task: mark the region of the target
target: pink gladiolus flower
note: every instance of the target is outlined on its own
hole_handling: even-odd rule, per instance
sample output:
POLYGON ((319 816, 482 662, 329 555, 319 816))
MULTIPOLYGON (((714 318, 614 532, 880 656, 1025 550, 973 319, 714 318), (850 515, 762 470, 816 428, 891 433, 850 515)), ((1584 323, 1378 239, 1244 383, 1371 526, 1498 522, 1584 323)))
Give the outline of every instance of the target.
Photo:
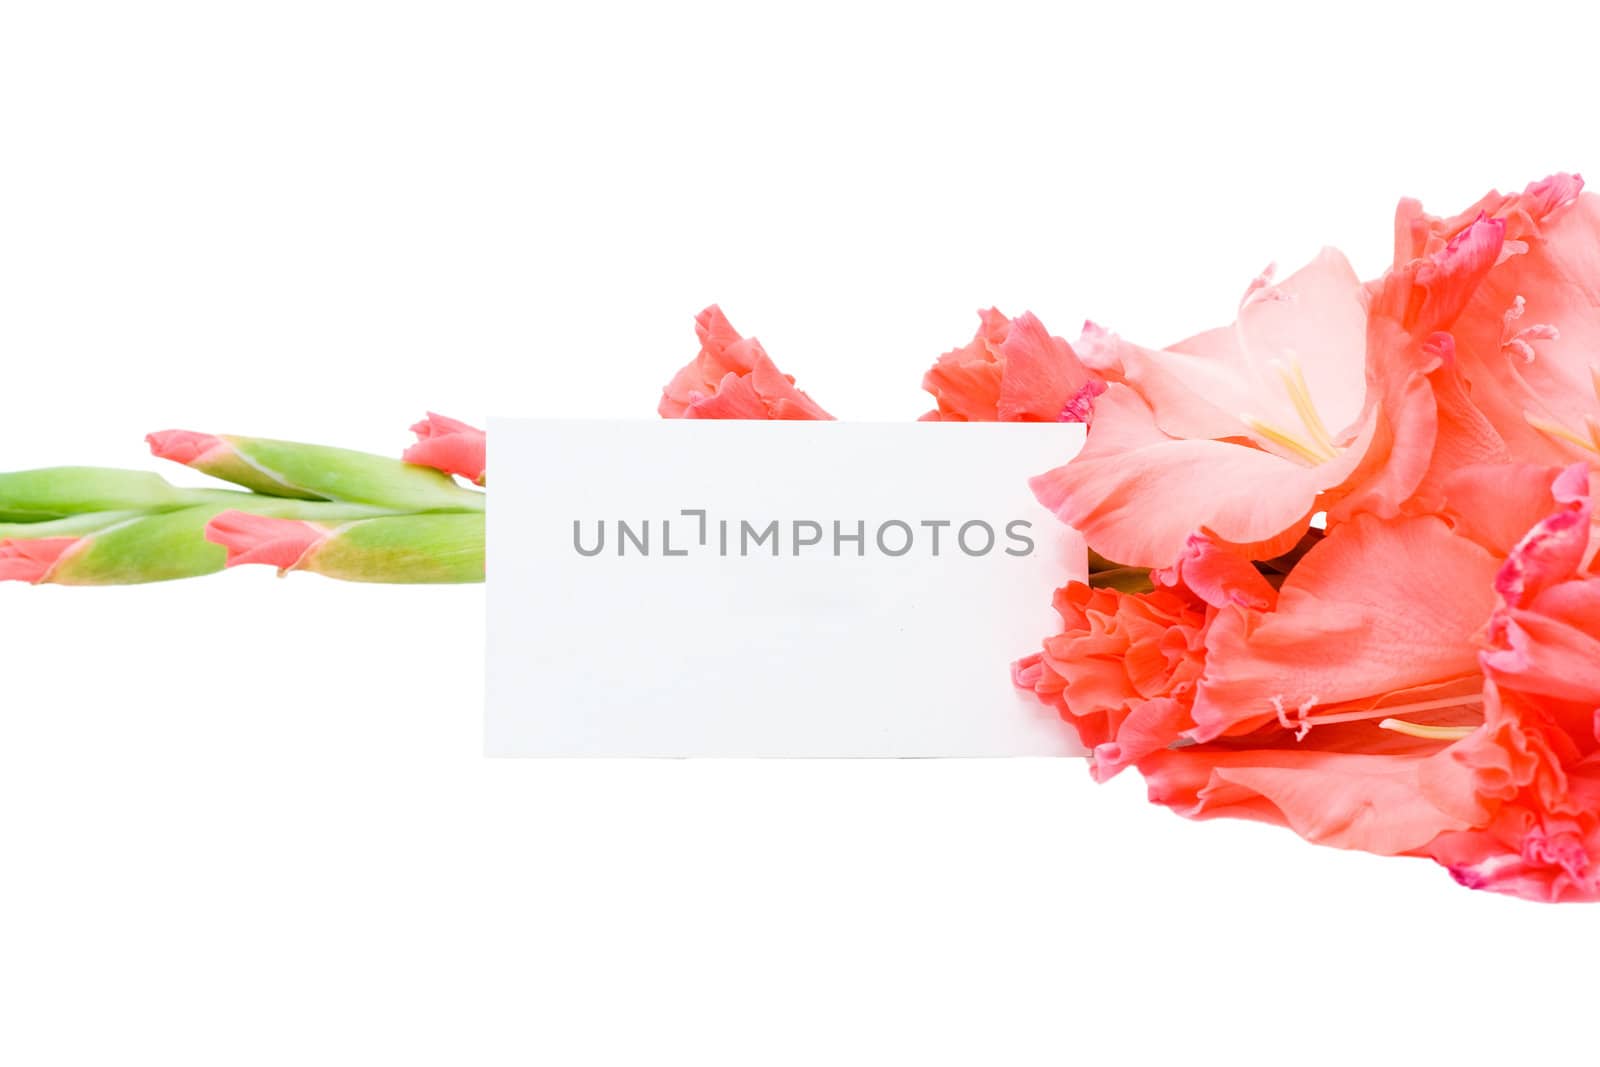
POLYGON ((1507 465, 1464 468, 1445 483, 1446 515, 1384 521, 1369 515, 1339 526, 1292 567, 1274 604, 1262 611, 1217 612, 1203 623, 1195 607, 1150 626, 1151 614, 1123 605, 1073 626, 1051 668, 1065 683, 1041 687, 1050 671, 1037 669, 1019 679, 1065 705, 1064 715, 1095 750, 1097 778, 1117 769, 1094 732, 1096 704, 1122 709, 1125 724, 1146 704, 1181 694, 1184 714, 1145 715, 1169 736, 1152 747, 1140 729, 1129 731, 1143 746, 1134 759, 1155 801, 1193 818, 1240 817, 1282 824, 1317 843, 1384 854, 1432 857, 1466 885, 1547 900, 1600 899, 1600 587, 1587 466, 1561 469, 1507 465), (1119 677, 1144 679, 1143 688, 1105 684, 1119 677))
POLYGON ((1470 772, 1490 814, 1470 829, 1442 833, 1429 843, 1425 854, 1447 867, 1460 884, 1545 901, 1600 900, 1600 763, 1593 757, 1593 727, 1572 734, 1559 727, 1550 707, 1537 699, 1500 688, 1491 682, 1484 688, 1486 723, 1480 737, 1459 743, 1451 754, 1470 772))
POLYGON ((702 346, 696 358, 680 370, 665 387, 658 411, 665 418, 816 420, 833 418, 795 386, 793 378, 781 373, 756 339, 741 337, 717 306, 712 305, 696 316, 696 330, 702 346))
POLYGON ((249 564, 265 564, 277 568, 280 576, 300 567, 315 549, 333 533, 329 528, 313 522, 267 517, 229 510, 216 516, 205 528, 206 539, 227 549, 227 567, 249 564))
POLYGON ((1098 405, 1086 448, 1071 463, 1034 480, 1035 494, 1103 555, 1131 565, 1164 566, 1176 557, 1189 534, 1198 531, 1260 559, 1274 555, 1299 537, 1317 510, 1341 520, 1366 511, 1387 519, 1401 513, 1429 475, 1439 434, 1441 402, 1435 391, 1459 389, 1449 370, 1452 342, 1446 332, 1503 250, 1504 222, 1484 217, 1474 221, 1441 247, 1392 271, 1373 286, 1362 285, 1339 253, 1329 250, 1281 284, 1259 279, 1246 292, 1236 323, 1159 351, 1141 348, 1097 329, 1088 329, 1076 349, 1089 367, 1113 383, 1098 405))
POLYGON ((1026 312, 1012 321, 993 308, 980 312, 980 326, 971 343, 943 354, 924 377, 923 388, 937 399, 937 408, 923 416, 924 421, 1044 421, 1087 422, 1096 397, 1105 390, 1105 384, 1085 367, 1065 340, 1050 335, 1036 317, 1026 312))
POLYGON ((1376 431, 1363 356, 1367 330, 1364 289, 1341 255, 1330 250, 1281 284, 1260 281, 1247 292, 1234 326, 1208 332, 1166 350, 1146 350, 1091 325, 1075 349, 1086 365, 1112 383, 1096 405, 1086 447, 1070 464, 1034 480, 1039 500, 1084 534, 1093 549, 1124 564, 1161 567, 1172 564, 1193 532, 1245 548, 1253 555, 1272 556, 1303 534, 1319 496, 1344 484, 1360 465, 1376 431))
POLYGON ((1131 761, 1174 743, 1193 725, 1190 716, 1194 686, 1204 667, 1205 611, 1183 595, 1164 590, 1135 595, 1075 582, 1057 591, 1055 605, 1063 620, 1063 632, 1045 640, 1043 650, 1019 661, 1013 666, 1014 681, 1057 709, 1091 753, 1091 770, 1097 780, 1107 780, 1131 761))
POLYGON ((46 581, 57 564, 79 550, 86 540, 82 538, 59 537, 55 538, 16 539, 0 540, 0 581, 12 580, 40 584, 46 581))
POLYGON ((419 441, 404 452, 402 458, 409 463, 431 467, 483 486, 486 480, 486 437, 485 432, 462 422, 430 412, 425 419, 411 426, 419 441))
POLYGON ((1496 560, 1483 548, 1453 534, 1445 521, 1430 517, 1386 522, 1367 516, 1334 531, 1289 571, 1273 610, 1246 620, 1222 614, 1206 635, 1206 673, 1197 681, 1185 747, 1164 748, 1138 761, 1153 800, 1193 818, 1233 816, 1279 823, 1318 843, 1390 855, 1417 852, 1443 832, 1467 830, 1489 817, 1474 779, 1448 750, 1482 726, 1482 680, 1472 641, 1493 607, 1496 560))
POLYGON ((1509 197, 1493 192, 1456 219, 1439 219, 1426 215, 1415 201, 1402 202, 1396 222, 1397 257, 1457 240, 1473 218, 1490 218, 1505 230, 1503 249, 1450 328, 1463 377, 1472 384, 1471 397, 1503 451, 1513 460, 1543 464, 1562 464, 1578 458, 1600 463, 1600 357, 1600 303, 1595 287, 1600 268, 1595 250, 1600 244, 1600 199, 1581 194, 1582 179, 1574 175, 1555 175, 1509 197))
POLYGON ((1247 626, 1277 600, 1272 586, 1242 557, 1196 536, 1187 544, 1184 557, 1171 569, 1151 575, 1157 587, 1149 592, 1131 594, 1074 581, 1056 592, 1055 605, 1063 620, 1063 632, 1045 640, 1043 650, 1019 661, 1013 667, 1014 681, 1054 707, 1075 728, 1081 742, 1091 750, 1093 775, 1103 781, 1146 756, 1184 739, 1197 728, 1192 715, 1197 685, 1205 674, 1208 632, 1220 615, 1235 615, 1247 626))
POLYGON ((1506 563, 1486 547, 1456 533, 1446 521, 1431 516, 1385 522, 1365 515, 1333 531, 1288 573, 1273 611, 1242 623, 1223 615, 1207 634, 1205 674, 1196 685, 1188 747, 1155 752, 1138 764, 1150 784, 1151 799, 1195 818, 1230 815, 1278 822, 1319 843, 1389 854, 1423 850, 1438 834, 1468 830, 1490 817, 1479 786, 1453 749, 1480 743, 1484 719, 1483 676, 1474 641, 1494 609, 1496 576, 1506 563))
POLYGON ((1499 602, 1487 631, 1487 648, 1480 654, 1485 673, 1485 724, 1480 741, 1459 757, 1477 775, 1494 817, 1469 832, 1443 835, 1428 850, 1464 884, 1542 900, 1600 900, 1600 642, 1600 577, 1593 564, 1597 547, 1587 464, 1576 464, 1545 480, 1555 506, 1514 545, 1494 582, 1499 602))
POLYGON ((1197 742, 1250 731, 1274 722, 1290 725, 1298 732, 1391 693, 1475 678, 1479 671, 1473 642, 1494 608, 1493 579, 1500 562, 1480 546, 1453 534, 1444 519, 1427 517, 1386 522, 1365 516, 1338 528, 1307 554, 1284 580, 1275 610, 1249 626, 1220 624, 1210 636, 1211 673, 1199 683, 1194 712, 1197 742))

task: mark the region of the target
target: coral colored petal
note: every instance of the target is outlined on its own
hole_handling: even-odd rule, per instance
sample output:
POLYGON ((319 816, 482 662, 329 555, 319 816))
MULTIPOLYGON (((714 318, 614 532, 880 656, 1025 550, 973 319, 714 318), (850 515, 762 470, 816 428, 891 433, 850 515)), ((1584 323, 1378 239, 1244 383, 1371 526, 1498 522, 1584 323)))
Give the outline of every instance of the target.
POLYGON ((1474 541, 1500 557, 1507 557, 1532 528, 1550 514, 1553 507, 1552 486, 1561 468, 1525 464, 1472 464, 1454 471, 1443 481, 1441 513, 1448 517, 1457 533, 1474 541))
POLYGON ((659 411, 663 417, 683 417, 687 407, 699 397, 710 395, 727 374, 748 375, 758 355, 765 355, 758 341, 742 338, 717 305, 710 305, 696 316, 696 331, 702 346, 696 358, 680 370, 664 389, 659 411))
POLYGON ((1301 427, 1301 417, 1283 376, 1298 367, 1320 419, 1336 440, 1361 417, 1367 386, 1364 364, 1367 322, 1364 288, 1344 257, 1334 249, 1325 249, 1315 260, 1282 282, 1253 290, 1234 325, 1206 332, 1163 350, 1145 349, 1098 331, 1098 340, 1087 335, 1079 346, 1099 349, 1093 362, 1113 363, 1122 378, 1149 402, 1163 432, 1185 438, 1245 437, 1242 415, 1287 428, 1301 427))
POLYGON ((680 417, 691 419, 767 420, 768 409, 751 378, 729 373, 711 394, 687 404, 680 417))
POLYGON ((412 425, 410 429, 421 440, 456 434, 480 434, 484 432, 467 423, 429 411, 424 419, 412 425))
POLYGON ((772 360, 763 353, 753 366, 748 378, 768 406, 771 418, 793 420, 830 420, 833 418, 794 384, 794 379, 780 371, 772 360))
POLYGON ((1410 261, 1434 254, 1459 232, 1482 216, 1504 219, 1507 224, 1506 239, 1521 242, 1540 236, 1547 218, 1578 199, 1585 183, 1580 175, 1559 173, 1529 184, 1521 194, 1508 195, 1493 191, 1453 218, 1439 219, 1426 213, 1419 202, 1410 198, 1402 199, 1396 210, 1394 267, 1400 268, 1410 261))
POLYGON ((1440 366, 1428 375, 1436 410, 1434 418, 1435 430, 1427 469, 1416 490, 1415 499, 1419 510, 1435 513, 1441 510, 1446 495, 1445 484, 1461 469, 1476 466, 1503 466, 1511 462, 1511 454, 1503 436, 1473 400, 1468 384, 1457 363, 1453 338, 1447 334, 1435 334, 1426 344, 1439 354, 1440 366))
POLYGON ((1589 497, 1589 469, 1587 464, 1576 464, 1563 471, 1550 483, 1555 510, 1535 524, 1513 548, 1495 580, 1495 589, 1510 607, 1522 607, 1545 590, 1575 577, 1586 557, 1591 534, 1591 507, 1589 497))
POLYGON ((1526 693, 1572 702, 1591 710, 1600 708, 1600 579, 1588 578, 1555 583, 1529 599, 1525 606, 1508 605, 1497 614, 1491 632, 1492 647, 1481 655, 1484 669, 1502 685, 1526 693))
POLYGON ((1146 701, 1134 707, 1116 730, 1114 738, 1096 746, 1092 752, 1091 774, 1096 781, 1104 782, 1145 757, 1169 747, 1192 725, 1188 708, 1176 699, 1160 698, 1146 701))
POLYGON ((1532 424, 1527 416, 1585 438, 1587 419, 1600 414, 1600 399, 1595 396, 1592 368, 1600 348, 1600 303, 1595 280, 1600 277, 1600 197, 1578 194, 1582 180, 1560 174, 1511 197, 1492 194, 1476 205, 1473 219, 1437 220, 1419 213, 1402 225, 1397 257, 1439 247, 1462 236, 1483 214, 1494 218, 1505 228, 1502 249, 1449 327, 1473 401, 1507 445, 1514 459, 1541 464, 1566 463, 1584 454, 1585 449, 1532 424))
POLYGON ((966 345, 943 353, 923 377, 922 388, 936 398, 937 408, 923 417, 927 421, 997 421, 1004 370, 999 351, 1011 331, 1011 321, 995 307, 979 312, 980 324, 972 340, 966 345))
POLYGON ((1315 843, 1388 855, 1407 853, 1425 846, 1441 833, 1466 829, 1469 824, 1454 812, 1474 809, 1472 776, 1463 768, 1452 769, 1448 750, 1427 756, 1283 750, 1230 751, 1201 748, 1156 752, 1139 763, 1148 782, 1150 799, 1191 818, 1234 816, 1281 824, 1315 843), (1434 793, 1443 787, 1451 793, 1442 803, 1434 793))
POLYGON ((1107 390, 1107 385, 1104 381, 1091 377, 1066 403, 1056 417, 1058 422, 1086 423, 1091 420, 1096 399, 1107 390))
POLYGON ((1011 322, 1010 328, 997 353, 1004 362, 995 415, 1001 421, 1087 421, 1098 386, 1103 390, 1103 384, 1096 381, 1091 386, 1091 376, 1066 341, 1049 334, 1040 320, 1030 312, 1024 312, 1011 322), (1075 403, 1070 417, 1063 417, 1075 403))
POLYGON ((1402 320, 1420 336, 1447 328, 1458 316, 1472 297, 1480 283, 1499 259, 1504 243, 1505 223, 1501 220, 1482 217, 1455 236, 1441 252, 1422 262, 1414 276, 1413 285, 1422 292, 1421 301, 1412 293, 1402 320))
POLYGON ((1266 611, 1276 604, 1277 592, 1242 553, 1220 546, 1204 536, 1191 535, 1177 561, 1170 567, 1152 572, 1152 580, 1160 585, 1185 587, 1210 606, 1218 608, 1234 605, 1266 611))
POLYGON ((0 581, 12 580, 38 584, 46 580, 56 565, 85 542, 83 538, 0 539, 0 581))
POLYGON ((314 549, 330 535, 330 530, 316 523, 255 515, 238 511, 227 511, 216 516, 205 528, 206 539, 227 549, 227 566, 260 563, 278 568, 281 572, 293 569, 314 549))
POLYGON ((1170 566, 1181 556, 1192 533, 1203 530, 1235 545, 1253 545, 1276 537, 1308 516, 1320 491, 1341 482, 1361 456, 1356 448, 1320 466, 1307 466, 1248 446, 1218 441, 1174 439, 1158 429, 1152 410, 1127 386, 1113 384, 1099 400, 1085 447, 1069 464, 1031 480, 1038 501, 1085 535, 1091 548, 1125 565, 1156 567, 1170 566))
POLYGON ((1384 522, 1364 516, 1333 531, 1298 563, 1280 590, 1277 608, 1252 629, 1220 623, 1211 629, 1206 670, 1195 701, 1196 739, 1203 741, 1305 709, 1379 696, 1390 691, 1477 674, 1475 639, 1496 607, 1491 584, 1499 563, 1479 545, 1453 535, 1443 520, 1424 518, 1384 522))
POLYGON ((665 388, 657 410, 662 417, 673 418, 806 419, 829 419, 833 418, 794 385, 793 379, 780 371, 754 338, 742 338, 714 304, 697 317, 696 326, 702 347, 695 359, 681 369, 665 388), (718 393, 726 389, 734 390, 729 396, 718 398, 718 393))

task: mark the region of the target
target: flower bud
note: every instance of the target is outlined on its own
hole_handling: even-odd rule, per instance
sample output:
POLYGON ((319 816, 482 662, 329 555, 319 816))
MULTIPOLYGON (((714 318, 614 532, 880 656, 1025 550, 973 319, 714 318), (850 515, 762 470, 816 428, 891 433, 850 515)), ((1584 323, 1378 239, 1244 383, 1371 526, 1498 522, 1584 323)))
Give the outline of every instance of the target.
POLYGON ((146 436, 153 454, 268 496, 367 505, 394 511, 415 512, 482 511, 483 495, 460 486, 440 471, 381 456, 343 449, 260 438, 209 435, 170 429, 146 436))
POLYGON ((480 513, 428 514, 378 517, 337 524, 324 521, 287 519, 230 511, 217 515, 206 528, 206 538, 225 548, 228 567, 256 563, 277 567, 280 576, 299 569, 346 581, 390 583, 463 583, 484 581, 484 516, 480 513))
MULTIPOLYGON (((226 552, 205 538, 208 523, 227 508, 215 503, 156 513, 103 513, 27 526, 23 535, 0 539, 0 580, 19 580, 33 584, 92 585, 138 584, 203 576, 224 569, 226 552)), ((370 507, 252 497, 229 493, 230 497, 252 500, 250 506, 265 512, 307 516, 334 523, 380 514, 370 507)))
POLYGON ((434 468, 449 474, 459 476, 480 486, 486 483, 486 437, 485 432, 462 422, 430 412, 425 419, 411 426, 419 441, 405 451, 402 458, 405 462, 434 468))

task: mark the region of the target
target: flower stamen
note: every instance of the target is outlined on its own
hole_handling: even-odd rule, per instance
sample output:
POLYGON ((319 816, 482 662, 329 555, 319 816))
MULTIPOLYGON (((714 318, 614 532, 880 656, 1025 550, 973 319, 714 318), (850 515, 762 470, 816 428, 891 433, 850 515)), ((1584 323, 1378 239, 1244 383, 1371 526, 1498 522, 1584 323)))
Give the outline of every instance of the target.
POLYGON ((1240 419, 1251 432, 1292 452, 1312 465, 1317 466, 1336 457, 1318 448, 1314 442, 1309 442, 1275 426, 1249 415, 1243 415, 1240 419))
POLYGON ((1481 727, 1476 726, 1438 726, 1418 724, 1387 717, 1378 724, 1379 728, 1421 739, 1453 741, 1468 737, 1481 727))
POLYGON ((1538 415, 1531 411, 1524 411, 1524 419, 1529 426, 1548 436, 1568 443, 1593 454, 1600 455, 1600 425, 1592 418, 1585 419, 1588 436, 1578 433, 1554 421, 1538 415))
POLYGON ((1271 364, 1278 372, 1291 401, 1315 444, 1331 458, 1337 455, 1339 451, 1321 418, 1312 399, 1309 387, 1298 359, 1291 352, 1285 359, 1271 364))
POLYGON ((1432 700, 1315 715, 1306 714, 1310 709, 1309 705, 1303 707, 1301 713, 1295 717, 1290 717, 1283 707, 1281 697, 1273 702, 1279 713, 1280 723, 1287 729, 1296 729, 1298 737, 1303 737, 1311 727, 1363 721, 1384 717, 1378 725, 1382 728, 1421 737, 1453 739, 1456 735, 1448 731, 1464 730, 1468 734, 1477 726, 1426 726, 1410 723, 1395 717, 1398 713, 1407 715, 1454 708, 1469 710, 1481 709, 1484 700, 1479 696, 1437 698, 1432 700))
POLYGON ((1241 415, 1241 420, 1247 428, 1260 437, 1285 449, 1314 466, 1333 460, 1341 453, 1315 406, 1310 389, 1298 360, 1291 351, 1281 360, 1274 360, 1269 364, 1277 371, 1286 392, 1304 428, 1304 434, 1292 432, 1250 415, 1241 415))

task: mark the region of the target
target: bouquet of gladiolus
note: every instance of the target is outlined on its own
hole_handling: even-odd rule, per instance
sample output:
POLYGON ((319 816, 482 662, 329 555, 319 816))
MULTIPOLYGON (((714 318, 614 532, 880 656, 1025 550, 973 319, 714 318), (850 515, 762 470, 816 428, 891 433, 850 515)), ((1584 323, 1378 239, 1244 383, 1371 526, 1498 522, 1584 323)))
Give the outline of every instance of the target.
MULTIPOLYGON (((1282 824, 1316 844, 1435 859, 1462 884, 1542 900, 1600 900, 1600 548, 1591 501, 1600 454, 1600 201, 1564 174, 1510 196, 1491 194, 1456 217, 1436 218, 1408 199, 1398 207, 1394 261, 1383 277, 1364 283, 1333 249, 1279 283, 1269 270, 1248 285, 1235 322, 1164 349, 1142 348, 1090 323, 1075 345, 1049 335, 1034 316, 984 312, 974 340, 940 358, 923 383, 938 401, 930 420, 1086 421, 1087 445, 1072 461, 1033 480, 1036 496, 1088 540, 1087 572, 1054 593, 1063 628, 1012 667, 1015 680, 1058 711, 1088 749, 1097 780, 1135 767, 1154 801, 1192 818, 1231 816, 1282 824)), ((701 316, 702 354, 667 387, 662 414, 687 417, 828 418, 713 309, 701 316)))
MULTIPOLYGON (((1146 778, 1151 799, 1191 818, 1230 816, 1281 824, 1318 844, 1436 860, 1462 884, 1546 901, 1600 899, 1600 550, 1591 500, 1600 453, 1600 201, 1563 174, 1439 219, 1402 200, 1391 268, 1367 283, 1332 249, 1281 282, 1268 270, 1248 285, 1235 322, 1164 349, 1142 348, 1090 323, 1074 345, 1049 333, 1035 316, 984 312, 973 341, 940 357, 924 379, 937 420, 1086 422, 1087 445, 1067 464, 1033 479, 1034 494, 1089 544, 1082 572, 1054 594, 1063 627, 1013 666, 1013 676, 1077 732, 1099 781, 1132 767, 1146 778)), ((115 583, 187 576, 251 561, 376 582, 481 580, 483 495, 450 478, 483 484, 483 434, 432 416, 402 461, 309 446, 178 433, 151 435, 155 452, 240 485, 243 491, 179 490, 143 473, 71 470, 0 477, 0 578, 115 583)), ((697 317, 701 352, 667 384, 659 410, 667 418, 826 419, 831 417, 713 306, 697 317)))

